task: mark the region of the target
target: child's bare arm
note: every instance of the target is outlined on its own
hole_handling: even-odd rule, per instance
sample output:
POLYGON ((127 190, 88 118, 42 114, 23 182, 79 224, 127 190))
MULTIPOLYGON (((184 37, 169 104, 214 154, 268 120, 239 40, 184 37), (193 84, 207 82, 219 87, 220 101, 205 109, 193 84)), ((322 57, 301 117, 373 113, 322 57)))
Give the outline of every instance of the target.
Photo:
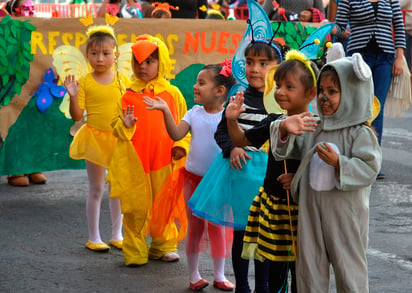
POLYGON ((228 106, 226 107, 225 116, 227 120, 227 125, 229 134, 234 144, 239 147, 247 146, 251 144, 249 140, 246 137, 243 130, 240 127, 237 121, 241 113, 246 110, 242 107, 244 99, 243 93, 237 93, 235 97, 231 97, 228 106))
POLYGON ((144 99, 145 104, 148 106, 147 109, 152 110, 161 110, 163 114, 166 127, 168 133, 171 139, 175 141, 181 140, 185 135, 189 132, 190 128, 189 124, 182 120, 177 126, 168 106, 167 102, 156 96, 155 99, 146 96, 144 99))

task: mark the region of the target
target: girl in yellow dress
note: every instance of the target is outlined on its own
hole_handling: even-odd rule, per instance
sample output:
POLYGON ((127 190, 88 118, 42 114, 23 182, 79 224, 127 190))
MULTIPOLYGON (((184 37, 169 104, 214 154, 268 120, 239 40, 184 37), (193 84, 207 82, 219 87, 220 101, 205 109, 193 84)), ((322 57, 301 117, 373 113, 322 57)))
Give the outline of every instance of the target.
MULTIPOLYGON (((77 81, 73 75, 68 75, 63 83, 70 97, 70 114, 75 121, 82 120, 85 110, 87 114, 87 121, 76 134, 70 147, 70 158, 79 160, 85 158, 89 184, 89 190, 86 207, 89 237, 85 247, 93 251, 106 252, 111 248, 101 240, 99 228, 100 209, 104 191, 106 170, 109 166, 117 140, 112 133, 111 122, 116 114, 116 106, 129 83, 128 78, 117 71, 113 70, 117 61, 118 51, 117 41, 112 28, 106 25, 90 27, 87 33, 88 38, 86 49, 86 56, 93 70, 77 81)), ((112 237, 109 243, 118 249, 122 249, 122 218, 119 200, 110 198, 110 208, 112 220, 112 237)))

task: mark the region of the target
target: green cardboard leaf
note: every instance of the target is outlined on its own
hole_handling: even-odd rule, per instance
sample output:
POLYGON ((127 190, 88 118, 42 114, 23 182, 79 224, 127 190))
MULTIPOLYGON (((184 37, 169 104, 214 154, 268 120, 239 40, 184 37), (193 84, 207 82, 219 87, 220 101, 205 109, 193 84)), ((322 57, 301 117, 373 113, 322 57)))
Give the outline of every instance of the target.
POLYGON ((8 16, 3 17, 2 21, 0 23, 2 24, 6 24, 10 22, 11 20, 12 22, 12 17, 10 15, 6 15, 8 16))
POLYGON ((11 37, 9 38, 7 38, 7 40, 10 46, 11 45, 17 45, 18 43, 19 42, 15 39, 11 37))
POLYGON ((16 26, 11 26, 10 30, 12 34, 13 38, 17 39, 17 30, 16 26))
POLYGON ((4 75, 3 78, 3 84, 6 85, 9 81, 9 76, 8 75, 4 75))
POLYGON ((6 68, 8 67, 8 59, 3 55, 5 57, 0 57, 0 66, 6 68))
POLYGON ((26 22, 23 22, 24 27, 31 32, 36 30, 36 27, 28 21, 24 21, 26 22))

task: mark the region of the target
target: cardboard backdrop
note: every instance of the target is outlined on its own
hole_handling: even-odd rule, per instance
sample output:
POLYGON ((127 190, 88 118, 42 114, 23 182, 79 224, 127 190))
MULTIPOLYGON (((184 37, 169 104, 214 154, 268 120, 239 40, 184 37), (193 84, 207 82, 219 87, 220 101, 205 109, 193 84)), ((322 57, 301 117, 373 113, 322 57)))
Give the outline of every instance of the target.
MULTIPOLYGON (((0 38, 7 40, 0 43, 0 175, 18 174, 61 169, 79 169, 85 167, 84 162, 72 160, 67 155, 72 138, 70 131, 74 123, 68 112, 68 101, 63 88, 57 83, 59 72, 66 70, 62 66, 76 67, 76 75, 81 75, 89 70, 84 57, 86 24, 104 24, 106 19, 60 19, 20 18, 12 20, 7 17, 0 19, 0 38), (64 52, 70 51, 70 58, 62 57, 64 52)), ((119 19, 113 26, 117 35, 120 51, 135 41, 136 36, 146 33, 160 37, 168 46, 173 63, 172 82, 180 88, 188 103, 189 109, 193 104, 192 87, 196 80, 197 74, 204 64, 217 63, 231 59, 246 28, 246 21, 195 20, 179 19, 119 19)), ((311 30, 298 23, 284 23, 278 34, 293 47, 297 47, 311 30)), ((123 64, 129 63, 129 58, 123 64)))

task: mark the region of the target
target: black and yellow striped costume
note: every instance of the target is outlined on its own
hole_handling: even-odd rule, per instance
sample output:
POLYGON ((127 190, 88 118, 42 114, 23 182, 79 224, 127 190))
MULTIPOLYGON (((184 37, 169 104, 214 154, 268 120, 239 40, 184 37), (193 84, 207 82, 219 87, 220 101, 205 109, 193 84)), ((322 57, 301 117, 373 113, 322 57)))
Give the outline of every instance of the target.
MULTIPOLYGON (((299 165, 300 161, 294 160, 280 161, 276 161, 269 150, 268 163, 263 185, 251 204, 244 240, 242 258, 256 258, 262 260, 267 259, 273 262, 291 262, 296 260, 296 245, 298 218, 298 205, 293 200, 284 189, 281 183, 277 179, 281 174, 288 173, 295 173, 299 165)), ((258 147, 266 142, 270 136, 270 123, 279 118, 277 114, 271 114, 266 118, 253 128, 245 131, 246 136, 253 146, 258 147)))
POLYGON ((286 197, 279 197, 268 194, 261 188, 258 195, 255 197, 250 209, 244 240, 244 246, 243 251, 244 255, 249 257, 253 256, 259 259, 263 258, 272 261, 281 261, 283 262, 296 260, 296 252, 295 252, 297 233, 298 215, 298 205, 290 199, 288 206, 288 201, 286 197), (295 243, 293 246, 293 240, 295 243))

